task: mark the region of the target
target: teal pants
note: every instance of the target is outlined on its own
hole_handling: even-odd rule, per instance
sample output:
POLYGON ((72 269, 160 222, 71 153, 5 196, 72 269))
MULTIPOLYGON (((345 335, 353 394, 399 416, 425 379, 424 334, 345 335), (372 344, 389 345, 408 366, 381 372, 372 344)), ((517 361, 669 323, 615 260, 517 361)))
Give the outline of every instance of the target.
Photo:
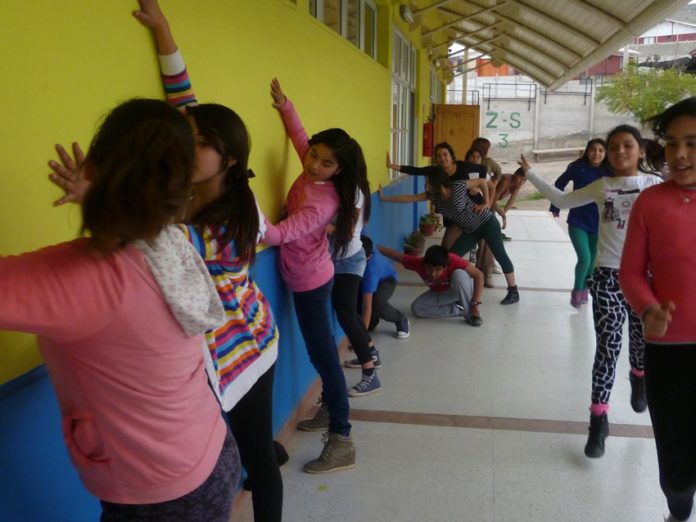
POLYGON ((470 233, 463 232, 455 242, 450 250, 461 257, 475 247, 480 239, 484 239, 488 245, 495 259, 499 263, 504 274, 514 273, 513 265, 506 252, 503 243, 500 225, 494 215, 489 220, 483 224, 476 230, 470 233))
POLYGON ((574 290, 581 290, 587 287, 586 280, 592 272, 595 260, 598 234, 591 234, 580 228, 569 226, 568 231, 571 241, 577 256, 577 263, 575 267, 575 273, 574 290))

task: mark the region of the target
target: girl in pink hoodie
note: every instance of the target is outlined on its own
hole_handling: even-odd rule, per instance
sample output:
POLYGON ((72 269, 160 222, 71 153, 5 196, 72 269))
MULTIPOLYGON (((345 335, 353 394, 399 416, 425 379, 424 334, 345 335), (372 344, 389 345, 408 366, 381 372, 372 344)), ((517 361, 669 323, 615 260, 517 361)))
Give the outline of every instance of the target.
POLYGON ((35 333, 55 389, 62 414, 64 439, 71 459, 87 489, 102 500, 102 521, 135 520, 227 521, 240 468, 236 446, 221 417, 215 397, 208 386, 202 353, 203 333, 225 321, 222 305, 204 264, 182 233, 168 226, 182 212, 190 197, 194 158, 194 142, 189 122, 178 110, 163 101, 138 99, 121 104, 107 117, 92 142, 83 167, 85 177, 92 180, 82 205, 83 229, 89 236, 21 255, 0 258, 0 329, 35 333))
POLYGON ((274 79, 271 85, 271 93, 275 107, 280 113, 287 132, 303 165, 303 170, 290 189, 286 203, 287 217, 276 226, 268 223, 264 241, 271 245, 280 245, 280 270, 284 281, 292 292, 298 320, 310 359, 322 380, 323 400, 319 411, 313 420, 302 421, 298 427, 306 431, 322 431, 328 428, 324 449, 319 457, 305 464, 304 471, 310 473, 325 473, 355 467, 355 448, 350 437, 349 408, 345 378, 341 368, 331 328, 330 303, 334 271, 327 235, 327 227, 335 219, 333 247, 340 253, 351 240, 358 215, 355 208, 355 196, 361 179, 366 178, 366 168, 362 150, 357 142, 341 129, 331 128, 315 134, 309 139, 292 104, 282 92, 279 82, 274 79))

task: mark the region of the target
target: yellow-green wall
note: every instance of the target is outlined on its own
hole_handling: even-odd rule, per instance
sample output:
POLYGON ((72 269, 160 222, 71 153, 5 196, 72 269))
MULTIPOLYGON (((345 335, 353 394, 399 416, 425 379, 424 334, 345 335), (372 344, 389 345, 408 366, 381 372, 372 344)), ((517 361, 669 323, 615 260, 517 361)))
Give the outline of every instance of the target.
MULTIPOLYGON (((235 109, 245 121, 252 137, 251 166, 257 174, 252 186, 264 210, 272 218, 276 217, 287 189, 301 167, 289 145, 268 93, 271 78, 278 77, 303 119, 309 134, 331 126, 342 126, 363 145, 373 187, 387 179, 384 157, 389 145, 391 78, 389 67, 391 50, 384 47, 391 39, 386 32, 398 15, 393 1, 379 0, 379 61, 370 58, 308 14, 308 0, 182 0, 160 0, 187 63, 198 100, 222 103, 235 109)), ((0 63, 4 68, 2 97, 0 101, 2 160, 0 171, 0 255, 15 254, 75 237, 81 219, 75 206, 53 208, 51 204, 60 194, 48 181, 46 161, 54 157, 53 144, 78 140, 86 148, 100 118, 116 104, 133 96, 162 98, 156 58, 148 31, 129 14, 138 6, 136 0, 49 0, 38 2, 3 0, 0 4, 0 63)), ((0 384, 41 363, 32 337, 0 331, 0 384)), ((421 67, 417 104, 420 124, 428 110, 428 68, 421 67)), ((422 52, 419 61, 427 64, 422 52)))

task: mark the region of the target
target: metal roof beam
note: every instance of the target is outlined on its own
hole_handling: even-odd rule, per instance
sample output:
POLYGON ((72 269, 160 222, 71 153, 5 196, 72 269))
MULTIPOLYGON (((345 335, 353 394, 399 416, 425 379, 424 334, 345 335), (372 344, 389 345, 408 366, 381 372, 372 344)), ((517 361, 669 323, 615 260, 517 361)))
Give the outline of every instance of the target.
POLYGON ((556 25, 567 31, 575 36, 584 40, 593 46, 603 43, 601 41, 591 37, 578 30, 574 27, 558 19, 552 17, 530 6, 519 0, 507 0, 512 4, 537 16, 544 19, 550 24, 556 25))
POLYGON ((432 4, 419 9, 415 9, 411 11, 414 15, 419 14, 421 14, 429 11, 452 2, 454 0, 441 0, 432 4))
POLYGON ((502 38, 502 35, 497 35, 493 37, 486 40, 476 42, 473 44, 466 44, 465 48, 453 53, 446 56, 448 58, 455 55, 463 52, 476 46, 480 46, 484 45, 489 44, 502 38))
MULTIPOLYGON (((505 1, 499 4, 485 8, 483 8, 479 11, 475 13, 468 15, 462 15, 458 13, 444 9, 445 8, 439 7, 438 9, 444 10, 453 14, 457 14, 460 18, 449 22, 440 27, 423 32, 422 35, 424 37, 455 25, 461 22, 469 20, 474 18, 480 15, 493 11, 502 7, 506 5, 508 0, 505 1)), ((482 6, 476 6, 480 8, 482 6)))
POLYGON ((478 29, 471 32, 467 32, 463 30, 456 28, 450 28, 460 35, 455 38, 451 40, 449 39, 445 42, 436 45, 431 47, 432 50, 445 46, 449 46, 453 43, 459 43, 465 46, 469 45, 465 42, 461 41, 464 37, 474 36, 485 31, 494 29, 502 25, 506 22, 500 22, 487 26, 483 26, 478 29))
MULTIPOLYGON (((556 40, 545 34, 540 32, 533 28, 509 17, 499 12, 495 12, 492 16, 499 18, 512 24, 518 26, 553 45, 555 45, 565 50, 575 56, 579 59, 583 58, 583 55, 577 51, 569 47, 563 42, 556 40)), ((460 0, 460 2, 472 5, 472 6, 481 8, 480 5, 470 0, 460 0)), ((456 14, 456 11, 450 11, 449 9, 440 7, 439 9, 445 12, 449 12, 451 14, 456 14)))
MULTIPOLYGON (((546 74, 551 77, 555 77, 558 73, 554 71, 551 71, 544 66, 532 61, 525 57, 520 55, 512 50, 492 44, 491 45, 494 49, 500 53, 495 58, 499 58, 501 54, 503 54, 515 57, 524 62, 532 66, 546 74)), ((565 67, 562 67, 563 70, 565 67)), ((490 52, 487 54, 491 54, 490 52)))
POLYGON ((604 19, 608 22, 612 24, 623 28, 627 25, 626 21, 619 18, 610 13, 603 9, 584 0, 565 0, 565 1, 573 4, 582 9, 590 12, 594 15, 598 16, 604 19))

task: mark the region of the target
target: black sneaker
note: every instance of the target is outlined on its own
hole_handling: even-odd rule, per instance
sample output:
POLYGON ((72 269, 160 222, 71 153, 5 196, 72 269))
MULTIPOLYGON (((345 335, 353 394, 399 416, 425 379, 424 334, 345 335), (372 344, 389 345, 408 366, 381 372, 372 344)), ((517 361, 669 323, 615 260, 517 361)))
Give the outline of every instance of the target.
POLYGON ((508 287, 507 293, 504 299, 499 303, 503 305, 513 304, 519 302, 519 293, 516 285, 515 287, 508 287))
MULTIPOLYGON (((381 360, 379 356, 379 351, 375 349, 371 349, 371 354, 375 369, 381 369, 382 365, 381 360)), ((344 361, 344 367, 349 368, 362 368, 362 364, 358 358, 348 360, 344 361)))
POLYGON ((609 433, 608 417, 606 413, 599 416, 593 415, 590 416, 590 422, 588 439, 584 449, 585 457, 592 458, 599 458, 603 456, 605 449, 605 440, 609 433))
POLYGON ((645 385, 645 377, 639 377, 630 372, 629 374, 629 378, 631 386, 631 405, 633 410, 638 413, 644 412, 647 407, 647 403, 645 385))

